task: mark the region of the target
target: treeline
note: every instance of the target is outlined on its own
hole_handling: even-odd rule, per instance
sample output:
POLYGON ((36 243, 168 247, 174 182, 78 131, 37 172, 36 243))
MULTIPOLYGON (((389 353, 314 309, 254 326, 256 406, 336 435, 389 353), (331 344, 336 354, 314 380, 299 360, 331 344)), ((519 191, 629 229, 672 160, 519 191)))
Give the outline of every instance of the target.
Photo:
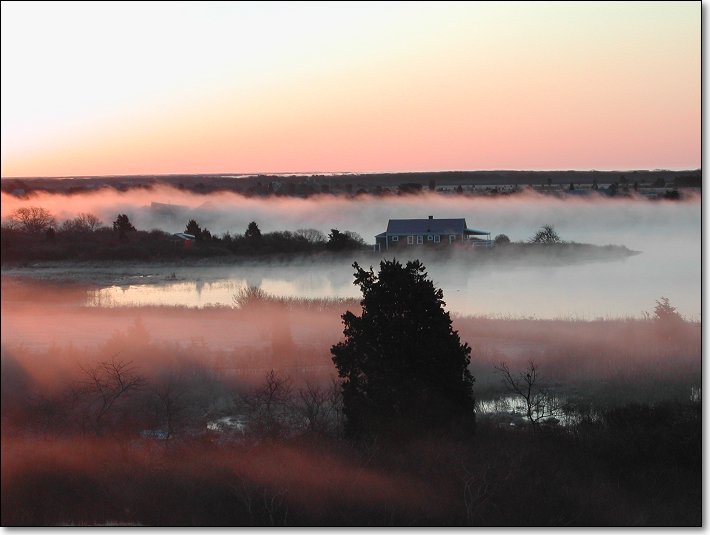
MULTIPOLYGON (((357 232, 332 229, 327 235, 314 228, 263 233, 256 222, 251 222, 243 232, 215 234, 192 218, 188 221, 182 233, 171 234, 157 229, 148 231, 136 229, 127 214, 118 214, 111 226, 107 226, 94 214, 82 213, 71 219, 58 223, 54 215, 44 208, 31 206, 14 210, 0 229, 2 263, 37 261, 79 260, 171 260, 185 258, 223 257, 250 258, 308 255, 335 254, 371 251, 370 247, 357 232)), ((494 240, 497 252, 490 248, 476 248, 478 261, 515 259, 531 253, 548 262, 563 262, 573 258, 577 260, 615 258, 636 254, 623 246, 600 246, 563 241, 552 226, 545 225, 526 241, 512 242, 506 234, 498 234, 494 240)), ((459 254, 472 252, 472 248, 449 247, 432 252, 417 247, 400 249, 399 254, 439 260, 459 254)))
POLYGON ((20 208, 12 213, 0 230, 2 262, 48 261, 55 260, 155 260, 223 256, 251 257, 305 254, 332 254, 367 249, 367 244, 356 232, 334 229, 327 235, 315 229, 262 233, 255 221, 242 233, 225 233, 219 236, 200 226, 194 219, 187 222, 183 237, 156 229, 148 231, 136 229, 126 214, 119 214, 110 228, 92 214, 83 214, 59 224, 49 211, 40 207, 20 208))
POLYGON ((639 188, 677 187, 702 187, 701 169, 680 171, 658 170, 615 171, 466 171, 344 174, 338 175, 230 175, 218 174, 83 177, 80 181, 73 178, 22 178, 4 179, 0 184, 2 191, 20 196, 43 191, 54 192, 77 193, 106 188, 122 191, 134 189, 149 189, 156 186, 165 185, 200 194, 224 191, 236 192, 248 196, 289 196, 304 197, 327 194, 350 195, 368 194, 379 195, 416 193, 423 190, 440 191, 462 188, 495 194, 506 191, 504 186, 520 188, 527 186, 556 186, 606 184, 614 184, 622 190, 636 184, 639 188), (480 186, 496 186, 486 191, 480 186))

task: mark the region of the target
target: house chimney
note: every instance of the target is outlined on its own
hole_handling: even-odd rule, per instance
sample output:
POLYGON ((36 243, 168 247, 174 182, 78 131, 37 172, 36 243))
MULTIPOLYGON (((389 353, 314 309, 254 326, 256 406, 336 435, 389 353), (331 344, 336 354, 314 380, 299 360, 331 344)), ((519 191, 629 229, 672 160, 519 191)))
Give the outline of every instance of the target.
POLYGON ((431 215, 427 218, 429 218, 429 220, 433 220, 433 216, 431 215))

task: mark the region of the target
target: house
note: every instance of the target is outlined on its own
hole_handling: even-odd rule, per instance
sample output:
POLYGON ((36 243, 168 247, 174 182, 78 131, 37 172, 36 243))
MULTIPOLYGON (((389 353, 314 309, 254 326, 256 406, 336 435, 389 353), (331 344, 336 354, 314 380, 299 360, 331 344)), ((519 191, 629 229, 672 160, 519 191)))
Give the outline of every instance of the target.
POLYGON ((173 238, 182 242, 184 247, 186 248, 190 247, 195 240, 195 236, 184 232, 173 233, 173 238))
POLYGON ((187 240, 192 241, 196 240, 194 235, 183 232, 179 232, 172 235, 175 236, 173 237, 183 240, 187 240))
POLYGON ((386 231, 375 236, 376 241, 375 250, 380 252, 403 247, 416 247, 428 246, 432 247, 451 246, 492 247, 493 243, 489 231, 471 229, 467 227, 466 220, 462 218, 456 219, 436 219, 431 215, 426 219, 390 219, 386 231))

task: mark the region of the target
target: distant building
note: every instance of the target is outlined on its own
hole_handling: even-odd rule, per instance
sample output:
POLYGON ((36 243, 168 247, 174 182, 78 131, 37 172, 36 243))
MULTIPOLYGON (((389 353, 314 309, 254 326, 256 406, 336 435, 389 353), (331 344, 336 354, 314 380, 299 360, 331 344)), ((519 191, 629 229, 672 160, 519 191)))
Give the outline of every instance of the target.
POLYGON ((195 240, 195 236, 194 235, 182 232, 173 234, 173 238, 177 240, 182 241, 184 247, 190 247, 195 240))
POLYGON ((431 247, 468 246, 472 247, 477 246, 490 247, 494 245, 489 231, 468 228, 465 219, 435 219, 432 215, 425 219, 390 219, 386 231, 375 236, 376 241, 375 250, 384 251, 404 247, 418 247, 427 246, 431 247))

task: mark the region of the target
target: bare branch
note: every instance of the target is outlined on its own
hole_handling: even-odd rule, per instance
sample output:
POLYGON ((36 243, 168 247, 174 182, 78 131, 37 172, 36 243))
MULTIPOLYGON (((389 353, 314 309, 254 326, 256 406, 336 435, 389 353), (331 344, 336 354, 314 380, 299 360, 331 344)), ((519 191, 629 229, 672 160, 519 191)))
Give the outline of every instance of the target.
POLYGON ((526 369, 514 377, 507 364, 503 362, 494 368, 501 374, 504 383, 510 391, 520 397, 524 403, 527 420, 535 427, 538 426, 541 420, 547 419, 555 416, 559 413, 560 405, 555 399, 543 386, 538 365, 531 359, 526 369))
POLYGON ((109 360, 101 362, 92 367, 79 366, 87 378, 78 384, 76 390, 78 395, 89 399, 89 407, 96 405, 94 420, 95 433, 100 434, 104 417, 110 412, 116 401, 134 391, 142 389, 146 383, 146 379, 137 373, 137 368, 129 361, 116 360, 115 354, 109 360))

